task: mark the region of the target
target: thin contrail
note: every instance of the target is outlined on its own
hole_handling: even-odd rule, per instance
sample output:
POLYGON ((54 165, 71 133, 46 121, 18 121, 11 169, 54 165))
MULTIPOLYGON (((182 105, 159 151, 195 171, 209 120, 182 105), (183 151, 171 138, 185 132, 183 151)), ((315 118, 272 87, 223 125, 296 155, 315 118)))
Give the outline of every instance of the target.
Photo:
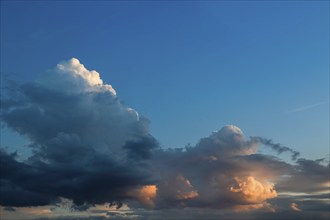
POLYGON ((305 106, 294 109, 291 110, 286 113, 293 113, 307 110, 318 106, 321 105, 328 103, 329 102, 322 101, 324 102, 321 102, 305 106))

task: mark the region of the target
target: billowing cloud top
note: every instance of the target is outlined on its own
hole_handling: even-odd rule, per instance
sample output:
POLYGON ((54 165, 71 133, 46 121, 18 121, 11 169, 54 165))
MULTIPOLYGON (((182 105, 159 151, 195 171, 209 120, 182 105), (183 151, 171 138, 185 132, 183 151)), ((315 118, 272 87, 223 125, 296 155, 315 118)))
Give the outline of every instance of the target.
POLYGON ((22 158, 16 153, 10 153, 3 149, 0 150, 0 157, 2 164, 0 180, 0 204, 6 207, 5 211, 12 211, 14 207, 49 205, 58 204, 65 200, 70 200, 75 209, 87 209, 93 205, 106 203, 115 204, 119 207, 124 203, 132 207, 144 207, 158 211, 188 208, 200 211, 204 209, 244 211, 261 210, 271 213, 276 212, 291 212, 297 215, 309 209, 312 214, 322 218, 324 213, 319 214, 313 205, 318 204, 318 210, 326 205, 322 199, 329 192, 328 183, 329 164, 325 165, 325 159, 316 161, 299 158, 299 152, 261 137, 246 138, 240 128, 231 124, 199 140, 195 146, 177 149, 160 149, 156 140, 149 132, 149 119, 139 115, 134 109, 124 106, 119 100, 112 86, 103 82, 98 72, 88 70, 75 57, 67 61, 60 62, 54 69, 48 71, 34 82, 21 84, 15 92, 7 92, 1 101, 1 120, 4 125, 26 137, 31 143, 32 155, 26 159, 22 158), (291 153, 294 163, 288 163, 274 156, 257 153, 260 146, 268 147, 278 153, 291 153), (306 203, 314 198, 314 204, 306 203), (302 192, 305 197, 299 196, 302 192))
POLYGON ((24 162, 19 162, 12 156, 1 150, 1 157, 6 163, 9 172, 4 172, 1 181, 1 203, 5 205, 17 206, 42 205, 57 201, 61 197, 72 199, 76 204, 119 201, 125 197, 126 190, 142 185, 148 184, 153 178, 147 164, 153 148, 157 148, 157 142, 148 132, 148 120, 143 117, 139 117, 136 111, 121 104, 117 98, 114 90, 111 85, 104 84, 96 71, 88 71, 77 59, 73 58, 71 60, 58 64, 56 68, 47 72, 35 82, 24 84, 17 90, 17 94, 11 94, 2 100, 3 108, 1 114, 2 121, 9 127, 30 139, 34 154, 24 162), (24 176, 24 182, 21 178, 20 175, 24 176), (31 186, 31 181, 36 182, 31 186))
POLYGON ((49 71, 38 80, 39 83, 52 89, 64 91, 69 93, 92 92, 103 92, 107 91, 114 96, 116 96, 116 92, 111 85, 105 83, 104 85, 99 73, 94 70, 91 71, 85 68, 85 67, 77 58, 73 58, 67 61, 63 61, 57 65, 54 69, 49 71))

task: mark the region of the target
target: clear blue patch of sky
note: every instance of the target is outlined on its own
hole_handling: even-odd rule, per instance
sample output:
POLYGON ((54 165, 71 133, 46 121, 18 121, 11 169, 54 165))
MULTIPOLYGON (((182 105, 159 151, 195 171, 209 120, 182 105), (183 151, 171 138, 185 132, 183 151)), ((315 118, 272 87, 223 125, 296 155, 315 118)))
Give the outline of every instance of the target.
POLYGON ((204 2, 174 1, 153 2, 149 1, 138 2, 76 1, 49 1, 45 2, 1 1, 1 73, 17 73, 23 81, 31 81, 47 69, 54 67, 59 61, 76 57, 89 69, 96 69, 105 82, 112 84, 123 102, 151 120, 151 132, 160 142, 163 147, 182 147, 190 141, 193 145, 200 138, 227 124, 234 124, 240 127, 247 135, 267 137, 302 152, 304 156, 316 158, 329 154, 329 1, 234 1, 208 1, 204 2), (326 104, 290 114, 285 114, 290 110, 313 104, 326 101, 326 104))

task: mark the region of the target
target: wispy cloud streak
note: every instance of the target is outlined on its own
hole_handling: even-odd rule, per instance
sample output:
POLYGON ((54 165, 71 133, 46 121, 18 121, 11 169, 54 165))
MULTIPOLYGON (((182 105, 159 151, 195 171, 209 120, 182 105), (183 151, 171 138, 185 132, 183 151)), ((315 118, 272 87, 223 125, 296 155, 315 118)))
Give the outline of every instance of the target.
POLYGON ((314 108, 321 105, 327 104, 329 102, 324 101, 323 102, 319 102, 314 104, 304 106, 290 110, 285 113, 294 113, 304 111, 309 109, 314 108))
POLYGON ((288 147, 280 145, 280 144, 273 143, 273 141, 272 140, 260 137, 251 137, 252 140, 263 144, 266 146, 271 147, 271 149, 275 151, 279 154, 283 153, 284 152, 290 152, 292 155, 292 160, 297 160, 297 159, 300 155, 300 153, 299 152, 292 149, 288 147))

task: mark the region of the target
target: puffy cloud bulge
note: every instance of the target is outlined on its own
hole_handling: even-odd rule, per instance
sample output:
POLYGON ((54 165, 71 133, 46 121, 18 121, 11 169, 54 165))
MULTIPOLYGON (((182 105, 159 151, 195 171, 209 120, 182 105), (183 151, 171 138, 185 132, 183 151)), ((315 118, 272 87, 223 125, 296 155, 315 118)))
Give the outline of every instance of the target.
MULTIPOLYGON (((243 132, 237 127, 229 124, 218 131, 214 132, 208 137, 200 139, 196 146, 187 148, 184 150, 172 150, 156 152, 156 159, 163 161, 158 165, 158 169, 162 177, 162 181, 158 185, 158 194, 160 198, 157 202, 159 207, 194 207, 225 208, 236 207, 237 205, 262 208, 266 204, 266 200, 276 197, 277 193, 272 182, 268 182, 276 179, 271 175, 265 175, 268 169, 254 157, 256 155, 258 144, 253 141, 245 141, 243 132)), ((283 166, 282 162, 275 160, 273 162, 275 166, 283 166)))
POLYGON ((10 153, 2 148, 0 152, 2 166, 0 180, 0 205, 5 206, 20 207, 55 204, 64 199, 72 200, 76 206, 110 203, 126 203, 132 207, 144 207, 158 210, 178 208, 203 208, 226 209, 245 211, 260 209, 273 212, 279 209, 288 210, 304 210, 297 200, 288 199, 284 200, 279 197, 282 192, 304 192, 313 193, 327 190, 329 164, 325 165, 320 161, 315 161, 299 158, 299 152, 261 137, 246 138, 240 128, 230 124, 202 139, 194 146, 178 149, 161 149, 156 140, 149 132, 149 120, 139 114, 133 109, 123 105, 118 98, 116 92, 112 86, 103 82, 98 72, 88 70, 77 59, 73 58, 68 61, 61 62, 53 69, 48 71, 35 81, 20 85, 15 91, 5 92, 1 102, 1 120, 4 125, 26 137, 31 143, 32 155, 26 159, 19 158, 18 153, 10 153), (285 162, 277 157, 258 153, 258 149, 261 145, 270 148, 279 154, 286 152, 291 154, 295 164, 285 162), (309 185, 303 182, 308 181, 309 185))
POLYGON ((124 196, 126 191, 137 186, 149 184, 154 181, 148 166, 149 151, 157 146, 157 142, 148 132, 148 120, 143 117, 139 117, 136 111, 131 108, 123 106, 117 98, 114 90, 111 85, 103 84, 97 72, 88 70, 74 58, 68 61, 58 64, 56 68, 45 73, 41 78, 34 82, 21 85, 18 89, 16 95, 11 93, 2 100, 1 120, 10 128, 28 138, 32 143, 33 156, 24 161, 19 161, 11 154, 1 151, 1 156, 5 169, 1 173, 1 204, 15 206, 42 205, 57 201, 61 197, 72 199, 76 204, 91 203, 99 203, 111 201, 120 201, 124 196))

